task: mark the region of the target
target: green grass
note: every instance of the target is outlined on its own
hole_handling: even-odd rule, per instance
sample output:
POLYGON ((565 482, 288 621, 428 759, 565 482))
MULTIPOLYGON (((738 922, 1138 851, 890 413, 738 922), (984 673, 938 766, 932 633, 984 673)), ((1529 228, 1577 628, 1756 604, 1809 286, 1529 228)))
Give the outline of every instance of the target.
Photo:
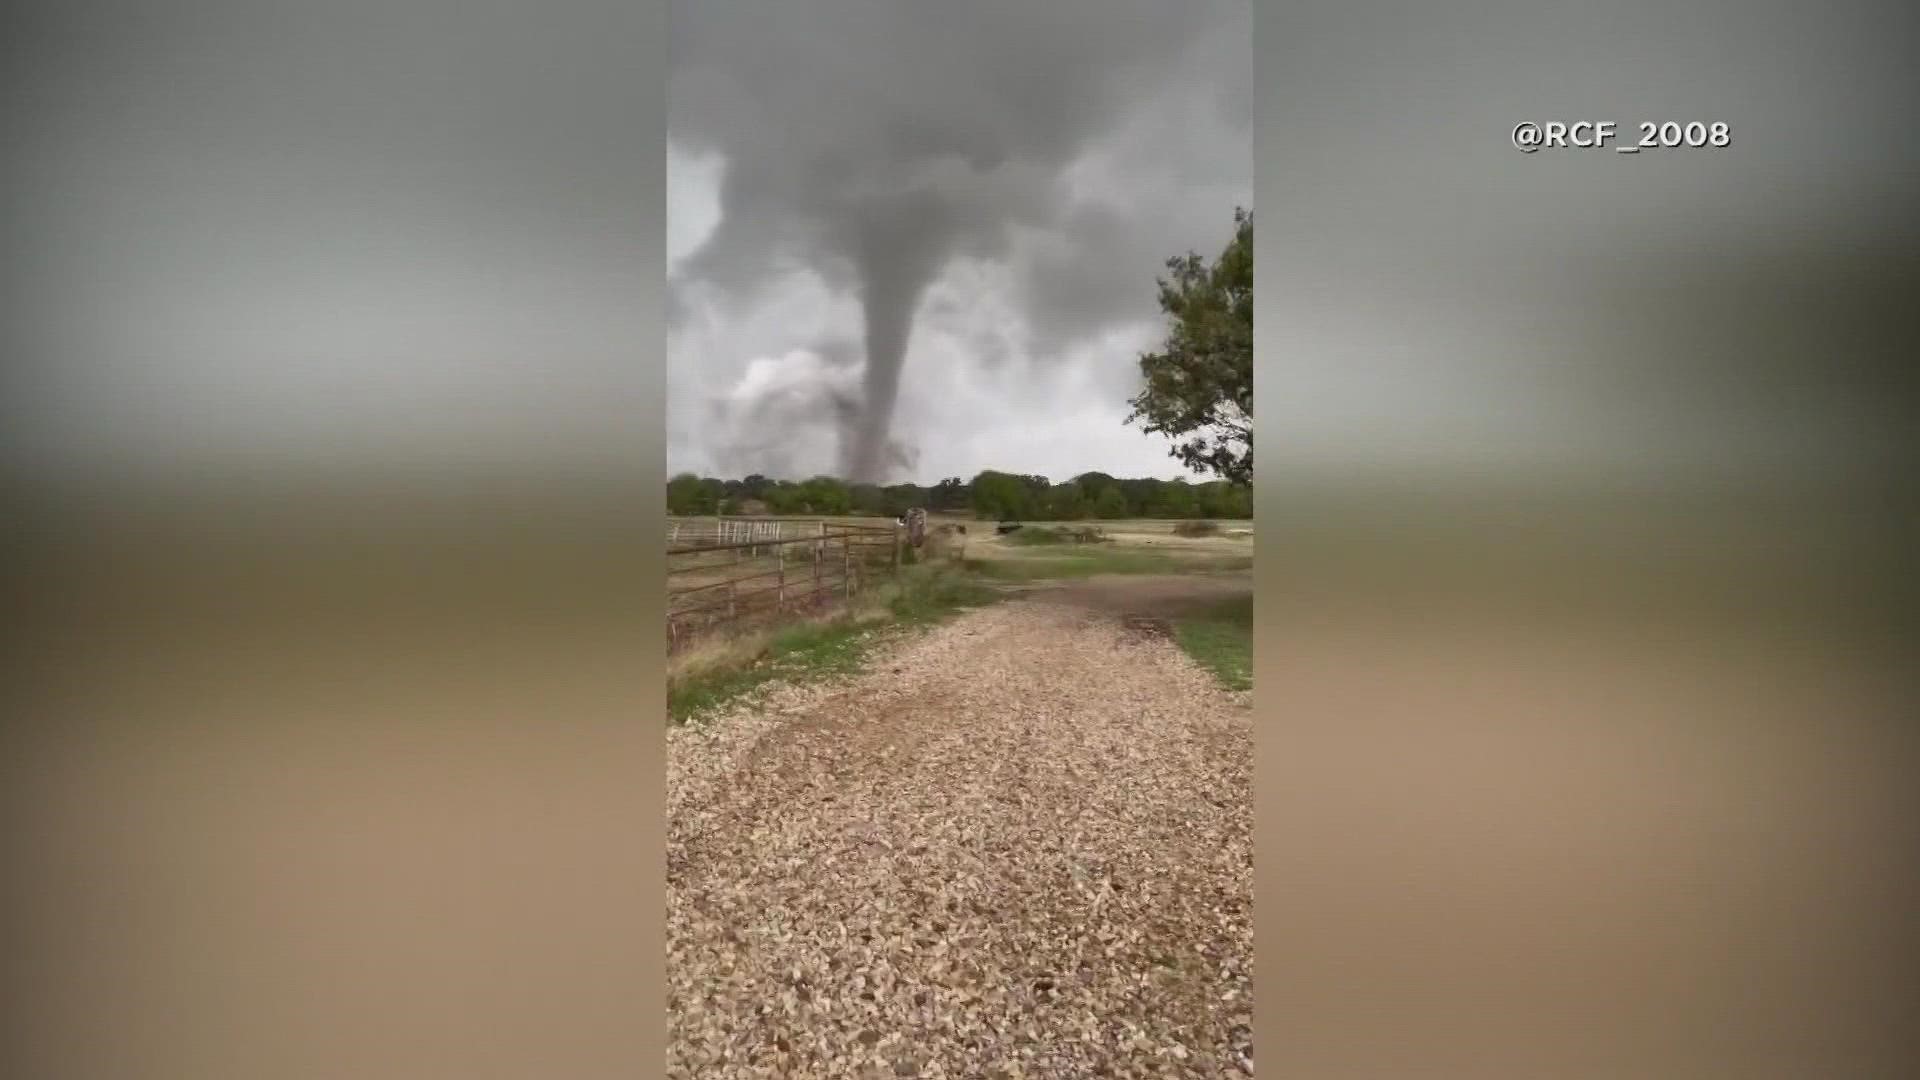
POLYGON ((780 631, 747 663, 704 670, 669 684, 667 705, 670 722, 683 723, 773 682, 802 683, 860 672, 871 648, 908 630, 928 626, 966 610, 992 602, 1000 596, 994 589, 948 570, 931 569, 903 575, 902 583, 887 602, 879 620, 851 615, 824 622, 798 624, 780 631))
POLYGON ((916 580, 910 578, 907 586, 889 603, 889 610, 895 624, 906 626, 920 626, 931 625, 960 612, 994 602, 1001 595, 995 589, 956 573, 936 570, 916 580))
POLYGON ((1251 558, 1240 556, 1179 556, 1166 553, 1087 545, 1056 553, 1014 558, 970 558, 966 562, 967 569, 984 577, 1010 581, 1032 581, 1080 578, 1106 574, 1171 574, 1225 571, 1243 571, 1251 567, 1251 558))
POLYGON ((1195 661, 1213 673, 1226 688, 1233 690, 1251 689, 1253 680, 1252 639, 1253 597, 1249 594, 1174 621, 1175 640, 1195 661))
POLYGON ((1002 542, 1013 546, 1052 546, 1066 544, 1070 538, 1062 532, 1054 528, 1029 526, 1005 535, 1002 542))
POLYGON ((1001 542, 1010 546, 1028 547, 1037 546, 1058 546, 1072 544, 1111 543, 1112 539, 1096 526, 1067 524, 1052 526, 1028 526, 1004 536, 1001 542))

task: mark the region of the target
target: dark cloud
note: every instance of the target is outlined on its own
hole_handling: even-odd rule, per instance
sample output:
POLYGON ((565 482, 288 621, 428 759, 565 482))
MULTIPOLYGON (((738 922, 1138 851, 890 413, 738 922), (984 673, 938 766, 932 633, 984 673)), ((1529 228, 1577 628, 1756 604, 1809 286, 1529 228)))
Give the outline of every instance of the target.
POLYGON ((759 474, 790 478, 810 470, 796 463, 819 455, 806 453, 805 439, 810 432, 833 430, 854 421, 860 410, 857 373, 832 364, 814 351, 796 351, 780 358, 756 360, 734 392, 710 402, 708 427, 718 434, 713 463, 729 475, 759 474))
MULTIPOLYGON (((860 412, 842 431, 852 475, 878 480, 891 467, 890 426, 916 313, 930 286, 957 255, 1004 261, 1015 256, 1015 229, 1060 241, 1027 278, 1026 315, 1056 346, 1116 318, 1152 313, 1151 276, 1190 216, 1122 207, 1103 217, 1079 203, 1065 173, 1077 160, 1168 100, 1200 101, 1224 116, 1250 101, 1250 9, 1244 0, 1168 4, 1161 0, 996 0, 958 5, 877 0, 798 0, 769 4, 717 1, 675 6, 671 30, 673 135, 684 147, 724 157, 720 224, 679 270, 737 297, 755 297, 795 262, 861 299, 865 324, 860 412)), ((1250 119, 1224 125, 1249 159, 1250 119)), ((1218 153, 1191 155, 1194 170, 1218 169, 1218 153)), ((1244 190, 1250 164, 1228 180, 1244 190)), ((1230 205, 1210 211, 1226 222, 1230 205)), ((1168 178, 1178 198, 1181 173, 1168 178)))
POLYGON ((813 347, 813 351, 818 354, 823 363, 830 367, 839 369, 856 368, 862 363, 863 355, 862 345, 858 340, 842 337, 828 337, 816 342, 813 347))

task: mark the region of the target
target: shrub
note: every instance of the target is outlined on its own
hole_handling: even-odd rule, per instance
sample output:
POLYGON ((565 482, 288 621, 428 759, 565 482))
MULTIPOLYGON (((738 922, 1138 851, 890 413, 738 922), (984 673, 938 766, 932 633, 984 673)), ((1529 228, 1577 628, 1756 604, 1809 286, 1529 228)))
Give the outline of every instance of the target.
POLYGON ((1056 545, 1066 542, 1069 538, 1057 529, 1028 526, 1022 528, 1015 532, 1004 533, 1005 543, 1024 546, 1047 545, 1056 545))

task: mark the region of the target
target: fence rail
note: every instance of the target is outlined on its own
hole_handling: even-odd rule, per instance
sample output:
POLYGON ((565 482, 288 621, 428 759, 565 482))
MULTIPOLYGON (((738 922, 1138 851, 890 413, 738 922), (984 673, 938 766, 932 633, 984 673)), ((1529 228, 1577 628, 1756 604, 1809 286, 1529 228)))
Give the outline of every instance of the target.
POLYGON ((849 524, 819 520, 732 520, 723 518, 670 520, 668 532, 668 644, 673 651, 729 623, 766 622, 812 613, 858 595, 874 578, 898 574, 902 538, 897 527, 849 524))

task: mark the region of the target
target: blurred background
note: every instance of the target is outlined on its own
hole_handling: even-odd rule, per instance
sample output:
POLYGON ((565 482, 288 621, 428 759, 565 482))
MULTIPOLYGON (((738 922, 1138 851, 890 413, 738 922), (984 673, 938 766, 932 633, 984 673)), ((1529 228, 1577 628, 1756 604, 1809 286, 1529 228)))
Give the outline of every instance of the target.
POLYGON ((1261 764, 1260 973, 1267 1067, 1308 1075, 1798 1076, 1898 1074, 1912 1046, 1895 1004, 1912 990, 1914 509, 1916 205, 1911 10, 1895 4, 1518 4, 1293 4, 1259 12, 1257 393, 1267 424, 1257 495, 1261 764), (1632 140, 1641 120, 1729 124, 1725 149, 1515 151, 1508 135, 1520 121, 1612 120, 1632 140))
POLYGON ((10 5, 6 16, 4 354, 0 415, 9 591, 0 850, 7 876, 5 1073, 20 1076, 613 1076, 658 1060, 659 876, 658 638, 665 139, 663 4, 563 3, 532 8, 419 0, 309 4, 82 2, 10 5))

